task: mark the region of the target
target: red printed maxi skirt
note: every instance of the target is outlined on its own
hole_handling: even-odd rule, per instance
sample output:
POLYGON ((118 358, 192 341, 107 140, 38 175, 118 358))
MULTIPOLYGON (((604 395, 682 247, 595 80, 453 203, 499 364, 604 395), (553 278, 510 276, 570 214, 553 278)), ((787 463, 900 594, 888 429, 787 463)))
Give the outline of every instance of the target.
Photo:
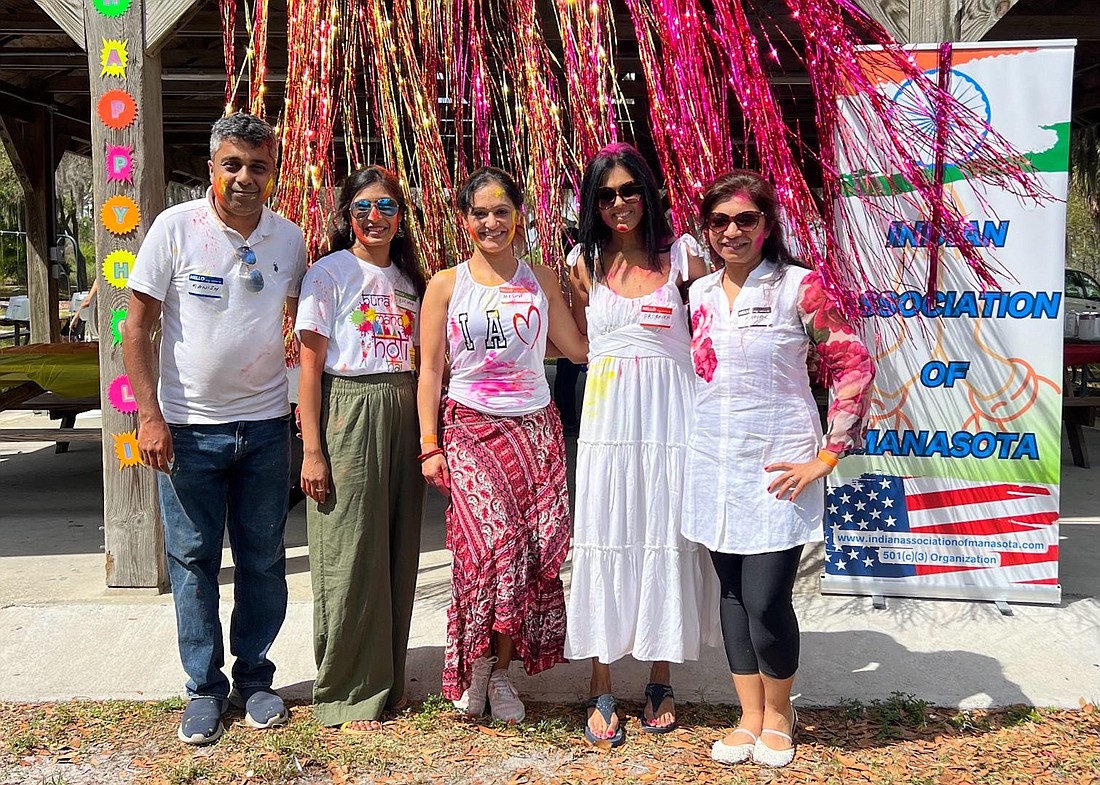
POLYGON ((522 660, 527 673, 533 675, 562 662, 566 624, 563 586, 559 573, 569 548, 570 522, 565 451, 559 414, 552 404, 537 412, 513 418, 487 415, 448 399, 443 406, 443 444, 451 478, 451 501, 446 513, 447 546, 453 555, 451 604, 449 611, 442 687, 445 698, 458 699, 470 683, 473 660, 488 655, 493 631, 512 637, 516 657, 522 660))

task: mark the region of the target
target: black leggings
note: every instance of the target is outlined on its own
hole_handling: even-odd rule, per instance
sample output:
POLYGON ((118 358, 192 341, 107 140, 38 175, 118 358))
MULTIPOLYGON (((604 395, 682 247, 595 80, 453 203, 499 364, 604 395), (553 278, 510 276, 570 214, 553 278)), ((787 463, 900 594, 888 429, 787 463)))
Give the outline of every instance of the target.
POLYGON ((720 618, 727 657, 731 672, 736 675, 764 674, 775 679, 787 679, 796 673, 799 657, 799 629, 792 603, 793 587, 803 546, 799 545, 789 550, 748 555, 710 552, 721 586, 720 618))

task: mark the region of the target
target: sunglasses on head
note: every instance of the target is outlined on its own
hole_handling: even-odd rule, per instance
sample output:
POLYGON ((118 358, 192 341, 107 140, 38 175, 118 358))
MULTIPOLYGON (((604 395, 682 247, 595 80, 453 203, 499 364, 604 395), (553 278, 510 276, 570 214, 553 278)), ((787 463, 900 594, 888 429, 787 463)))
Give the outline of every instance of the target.
POLYGON ((706 218, 705 225, 708 230, 718 232, 724 231, 732 222, 740 230, 746 232, 756 229, 764 215, 761 211, 750 210, 741 212, 732 216, 719 212, 712 213, 706 218))
POLYGON ((598 207, 602 209, 607 209, 613 206, 620 197, 624 203, 636 203, 640 201, 644 192, 644 185, 632 180, 616 189, 606 186, 598 188, 595 193, 598 207))
POLYGON ((394 198, 385 197, 373 201, 364 199, 354 201, 351 205, 352 213, 365 215, 370 213, 372 208, 377 210, 379 214, 388 217, 392 217, 396 216, 399 210, 399 204, 394 198))
POLYGON ((259 292, 264 288, 265 282, 261 271, 256 268, 257 260, 255 252, 247 244, 236 249, 236 257, 243 265, 240 271, 240 276, 246 289, 252 292, 259 292))

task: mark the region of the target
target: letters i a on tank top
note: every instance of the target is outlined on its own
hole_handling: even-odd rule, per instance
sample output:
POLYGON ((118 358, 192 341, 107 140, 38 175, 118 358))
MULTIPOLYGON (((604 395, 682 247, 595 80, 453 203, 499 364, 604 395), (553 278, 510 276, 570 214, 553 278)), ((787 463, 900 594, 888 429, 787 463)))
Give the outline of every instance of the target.
POLYGON ((451 373, 448 396, 457 402, 484 413, 502 416, 518 416, 538 411, 550 403, 550 395, 543 365, 548 327, 548 302, 532 270, 526 263, 519 261, 511 280, 498 286, 484 286, 473 280, 467 261, 457 267, 454 287, 448 311, 448 340, 451 362, 451 373))

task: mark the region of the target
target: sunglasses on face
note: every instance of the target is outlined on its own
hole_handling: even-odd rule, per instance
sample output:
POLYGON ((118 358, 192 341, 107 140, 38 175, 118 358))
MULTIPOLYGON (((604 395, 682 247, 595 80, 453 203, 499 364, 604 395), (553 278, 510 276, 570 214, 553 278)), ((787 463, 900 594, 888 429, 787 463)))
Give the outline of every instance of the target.
POLYGON ((724 232, 732 222, 738 229, 744 232, 750 232, 758 227, 765 214, 760 211, 750 210, 741 212, 732 216, 719 212, 712 213, 706 218, 705 225, 708 230, 716 232, 724 232))
POLYGON ((615 189, 606 186, 598 188, 595 193, 598 207, 605 210, 613 206, 620 197, 624 203, 630 204, 639 202, 644 192, 644 186, 634 180, 615 189))
POLYGON ((256 268, 257 260, 256 254, 247 244, 236 249, 236 257, 243 265, 240 272, 244 287, 250 292, 259 292, 263 289, 265 284, 263 276, 260 270, 256 268))
POLYGON ((379 214, 388 217, 392 217, 396 216, 399 210, 399 204, 394 198, 385 197, 373 201, 365 199, 354 201, 351 206, 352 213, 359 215, 367 215, 371 212, 372 208, 377 210, 379 214))

